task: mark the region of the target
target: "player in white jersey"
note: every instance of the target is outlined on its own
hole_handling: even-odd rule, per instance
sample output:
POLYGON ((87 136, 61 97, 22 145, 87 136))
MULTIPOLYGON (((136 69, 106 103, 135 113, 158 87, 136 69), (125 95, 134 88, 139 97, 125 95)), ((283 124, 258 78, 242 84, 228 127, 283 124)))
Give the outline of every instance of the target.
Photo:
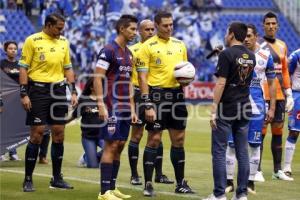
POLYGON ((285 146, 285 155, 284 166, 283 170, 286 175, 291 177, 292 175, 291 165, 295 149, 296 142, 298 138, 300 130, 300 49, 297 50, 293 52, 292 52, 290 56, 289 57, 289 72, 291 77, 292 87, 292 91, 294 102, 295 102, 293 110, 289 113, 289 123, 288 127, 289 131, 289 135, 287 138, 285 146))
MULTIPOLYGON (((264 120, 270 121, 274 118, 275 104, 276 103, 275 96, 275 84, 274 80, 275 76, 274 68, 273 59, 269 51, 260 48, 258 44, 256 44, 257 38, 258 37, 256 28, 253 24, 249 24, 246 38, 244 42, 247 47, 251 50, 255 52, 256 60, 256 64, 254 69, 253 78, 251 81, 250 90, 250 100, 252 109, 252 113, 250 121, 248 134, 249 152, 250 171, 248 185, 248 192, 255 193, 254 181, 255 175, 257 171, 260 158, 260 147, 262 140, 262 129, 264 120), (271 96, 271 106, 266 111, 265 101, 263 95, 262 84, 265 79, 267 79, 269 85, 271 96)), ((227 148, 226 157, 227 181, 226 193, 234 191, 233 178, 234 174, 235 162, 236 158, 235 157, 234 140, 231 133, 229 137, 229 144, 227 148)))

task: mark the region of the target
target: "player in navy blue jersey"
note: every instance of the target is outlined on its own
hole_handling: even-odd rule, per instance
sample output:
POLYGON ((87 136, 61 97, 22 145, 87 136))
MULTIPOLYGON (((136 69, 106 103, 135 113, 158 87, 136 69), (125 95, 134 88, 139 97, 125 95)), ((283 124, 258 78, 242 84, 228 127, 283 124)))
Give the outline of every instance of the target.
POLYGON ((106 124, 101 130, 101 134, 105 142, 105 144, 101 160, 101 192, 98 197, 98 200, 118 200, 132 197, 129 195, 122 194, 115 186, 120 164, 120 156, 129 134, 130 122, 135 123, 137 122, 137 117, 134 110, 133 91, 131 84, 132 62, 132 55, 130 51, 127 47, 127 43, 135 38, 137 33, 137 19, 131 15, 122 15, 116 24, 117 36, 115 40, 108 44, 100 51, 95 69, 94 88, 96 92, 100 119, 106 122, 106 124))

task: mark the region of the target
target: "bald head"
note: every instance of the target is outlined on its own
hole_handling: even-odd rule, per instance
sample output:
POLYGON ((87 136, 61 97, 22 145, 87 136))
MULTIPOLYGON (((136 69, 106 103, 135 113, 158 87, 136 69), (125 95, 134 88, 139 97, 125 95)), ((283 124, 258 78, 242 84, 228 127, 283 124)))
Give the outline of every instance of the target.
POLYGON ((141 37, 141 42, 143 42, 152 37, 154 34, 155 29, 154 24, 151 20, 147 19, 146 20, 142 20, 140 23, 139 28, 139 33, 141 37))

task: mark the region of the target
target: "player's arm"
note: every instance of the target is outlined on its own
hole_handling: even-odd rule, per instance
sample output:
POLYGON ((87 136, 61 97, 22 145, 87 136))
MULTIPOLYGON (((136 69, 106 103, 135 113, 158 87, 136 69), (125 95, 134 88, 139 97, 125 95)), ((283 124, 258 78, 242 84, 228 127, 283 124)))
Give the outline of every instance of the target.
POLYGON ((296 52, 296 51, 294 52, 289 56, 288 61, 289 67, 289 71, 290 75, 294 74, 295 70, 297 66, 297 63, 299 58, 296 52))
POLYGON ((93 86, 96 94, 97 104, 99 111, 99 116, 100 120, 106 121, 108 118, 108 114, 105 103, 104 102, 104 91, 103 82, 106 81, 106 72, 110 66, 111 61, 112 57, 112 53, 110 49, 103 48, 100 52, 98 58, 95 69, 93 86))
POLYGON ((150 122, 154 122, 156 119, 156 114, 153 107, 149 94, 148 77, 150 58, 150 54, 147 46, 146 45, 142 45, 142 46, 137 57, 136 64, 136 69, 138 73, 138 80, 141 93, 141 99, 143 103, 145 106, 145 119, 150 122))
POLYGON ((22 50, 21 58, 20 59, 18 64, 20 68, 19 71, 19 78, 20 90, 21 102, 23 106, 26 111, 30 111, 31 107, 31 103, 30 99, 28 95, 28 73, 27 71, 31 64, 34 53, 33 42, 31 39, 32 38, 27 38, 24 43, 22 50))
POLYGON ((214 90, 213 103, 211 109, 211 118, 210 123, 212 128, 215 129, 216 127, 216 121, 217 109, 224 91, 228 75, 229 75, 230 63, 225 53, 223 52, 221 52, 219 56, 218 62, 215 75, 216 75, 217 78, 216 83, 214 90))
POLYGON ((66 78, 70 90, 72 95, 71 96, 71 103, 72 107, 74 107, 78 104, 77 93, 75 85, 75 74, 72 68, 72 66, 70 56, 70 52, 69 45, 67 42, 66 47, 66 52, 65 54, 63 68, 64 66, 64 75, 66 78))
POLYGON ((130 86, 129 91, 130 99, 131 115, 131 121, 132 123, 136 123, 138 119, 137 115, 136 114, 135 107, 134 94, 134 90, 133 85, 130 81, 129 88, 130 86))
POLYGON ((272 55, 270 53, 268 60, 265 73, 266 75, 269 89, 270 97, 270 106, 268 112, 267 110, 266 119, 267 122, 271 122, 273 120, 275 111, 276 103, 276 84, 275 79, 276 75, 274 69, 274 64, 272 55))
POLYGON ((286 54, 287 56, 287 48, 285 48, 285 55, 282 61, 282 67, 283 85, 286 98, 286 103, 285 108, 286 112, 290 112, 293 109, 294 105, 294 101, 292 96, 292 92, 291 88, 290 79, 288 67, 288 60, 286 54))

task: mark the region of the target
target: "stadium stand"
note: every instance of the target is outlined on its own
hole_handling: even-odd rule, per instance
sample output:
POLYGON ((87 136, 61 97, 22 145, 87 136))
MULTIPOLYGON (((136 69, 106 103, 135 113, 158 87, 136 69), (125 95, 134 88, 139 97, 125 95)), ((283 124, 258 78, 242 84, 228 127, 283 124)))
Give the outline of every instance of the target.
POLYGON ((238 0, 240 1, 232 0, 223 0, 222 3, 224 4, 222 4, 224 8, 230 8, 247 9, 273 9, 276 7, 272 0, 238 0))
MULTIPOLYGON (((0 37, 1 45, 3 41, 11 40, 15 40, 18 44, 19 47, 22 47, 22 45, 26 37, 31 34, 35 31, 33 26, 29 20, 25 15, 24 12, 5 9, 1 9, 3 10, 0 10, 0 37)), ((2 59, 5 55, 4 54, 3 48, 0 48, 0 54, 2 59)))
MULTIPOLYGON (((299 35, 291 24, 278 9, 273 0, 241 0, 237 1, 233 0, 214 0, 208 1, 186 0, 164 0, 160 1, 152 0, 85 0, 78 1, 64 0, 59 1, 55 0, 48 0, 40 18, 40 26, 46 15, 52 12, 60 12, 67 16, 67 21, 65 31, 65 36, 69 39, 71 48, 71 55, 73 60, 73 64, 79 68, 80 73, 87 73, 91 72, 98 53, 105 43, 113 39, 116 34, 114 28, 115 21, 120 17, 121 13, 129 13, 135 15, 140 19, 148 18, 152 18, 154 13, 159 9, 167 9, 172 11, 174 19, 175 37, 184 40, 188 48, 189 59, 197 67, 197 80, 202 81, 212 81, 214 68, 217 59, 205 60, 205 55, 215 46, 222 44, 227 25, 232 21, 242 21, 248 23, 252 23, 256 25, 261 36, 263 34, 262 25, 263 14, 270 10, 278 12, 280 26, 278 38, 284 40, 288 44, 289 53, 300 47, 300 40, 299 35)), ((23 12, 5 10, 0 10, 0 37, 1 41, 12 39, 16 40, 21 44, 25 37, 35 31, 23 12)), ((0 47, 0 54, 3 55, 3 51, 0 47)))

